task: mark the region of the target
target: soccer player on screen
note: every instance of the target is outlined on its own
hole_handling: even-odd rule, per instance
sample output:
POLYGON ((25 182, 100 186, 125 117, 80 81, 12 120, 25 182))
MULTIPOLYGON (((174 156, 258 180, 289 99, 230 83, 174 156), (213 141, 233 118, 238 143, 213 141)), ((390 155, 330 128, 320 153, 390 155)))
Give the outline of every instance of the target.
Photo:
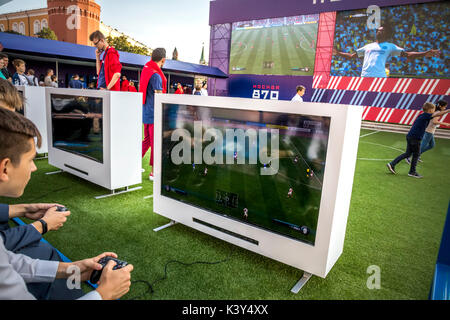
POLYGON ((294 188, 290 187, 287 195, 288 198, 292 198, 293 194, 293 189, 294 188))
POLYGON ((409 59, 415 59, 425 57, 438 57, 440 54, 440 50, 430 50, 422 52, 408 52, 387 40, 391 39, 392 31, 388 26, 382 26, 377 29, 375 42, 368 44, 358 49, 353 53, 340 52, 333 48, 333 55, 337 55, 349 59, 354 59, 364 57, 363 67, 362 68, 361 77, 370 77, 385 78, 387 77, 386 70, 386 61, 391 56, 397 56, 406 57, 409 59))
POLYGON ((244 219, 246 219, 247 221, 248 217, 248 209, 246 208, 243 209, 244 214, 243 215, 244 219))

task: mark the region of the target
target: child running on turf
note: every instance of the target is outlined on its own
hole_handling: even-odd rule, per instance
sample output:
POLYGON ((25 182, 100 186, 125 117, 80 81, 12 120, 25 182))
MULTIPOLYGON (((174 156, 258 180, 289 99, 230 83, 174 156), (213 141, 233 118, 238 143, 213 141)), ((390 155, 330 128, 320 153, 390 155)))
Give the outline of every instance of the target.
MULTIPOLYGON (((431 121, 426 129, 424 136, 421 143, 421 155, 425 152, 430 150, 430 149, 434 148, 435 144, 435 140, 434 135, 437 128, 440 125, 448 126, 449 124, 442 122, 441 123, 437 117, 431 121)), ((437 102, 436 109, 437 112, 444 111, 447 107, 448 103, 445 100, 441 100, 437 102)), ((406 161, 409 165, 411 161, 411 158, 405 158, 406 161)), ((422 162, 421 158, 419 156, 418 162, 422 162)))
POLYGON ((435 105, 430 102, 426 102, 423 106, 424 113, 420 114, 414 122, 406 138, 407 140, 407 147, 406 152, 402 154, 395 159, 391 162, 386 165, 391 173, 396 174, 395 167, 400 161, 409 157, 412 155, 411 165, 408 176, 417 178, 421 178, 423 177, 416 172, 416 167, 418 159, 420 155, 420 150, 421 142, 424 136, 426 128, 428 127, 430 121, 434 118, 439 117, 445 114, 450 112, 450 110, 435 112, 435 105))

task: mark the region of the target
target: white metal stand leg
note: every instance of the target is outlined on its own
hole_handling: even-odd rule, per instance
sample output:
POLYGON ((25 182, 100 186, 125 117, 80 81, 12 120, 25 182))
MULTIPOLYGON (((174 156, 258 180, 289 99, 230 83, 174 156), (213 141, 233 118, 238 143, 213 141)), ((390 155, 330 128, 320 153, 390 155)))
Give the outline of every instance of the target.
POLYGON ((142 186, 138 186, 140 187, 130 188, 126 187, 125 190, 117 192, 114 191, 116 190, 112 190, 110 194, 99 196, 95 197, 96 200, 101 199, 118 195, 125 193, 127 193, 142 189, 142 186))
POLYGON ((50 175, 62 173, 64 172, 62 170, 58 170, 58 171, 51 172, 47 172, 46 175, 50 175))
POLYGON ((48 155, 49 154, 45 153, 40 157, 36 157, 35 160, 39 160, 48 159, 48 155))
POLYGON ((297 283, 291 290, 292 293, 297 294, 308 281, 312 276, 312 274, 305 272, 304 273, 302 277, 297 283))
POLYGON ((174 225, 178 223, 177 222, 173 220, 171 221, 167 224, 157 228, 153 229, 154 232, 157 232, 161 230, 165 229, 174 225))

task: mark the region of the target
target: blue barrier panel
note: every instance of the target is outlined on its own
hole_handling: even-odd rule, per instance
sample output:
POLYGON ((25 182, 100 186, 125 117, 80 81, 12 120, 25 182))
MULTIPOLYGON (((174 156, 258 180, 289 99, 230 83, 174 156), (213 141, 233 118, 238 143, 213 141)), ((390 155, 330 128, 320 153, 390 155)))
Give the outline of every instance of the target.
POLYGON ((430 300, 450 300, 450 206, 449 206, 447 214, 446 222, 444 228, 442 239, 439 251, 432 285, 430 295, 430 300))

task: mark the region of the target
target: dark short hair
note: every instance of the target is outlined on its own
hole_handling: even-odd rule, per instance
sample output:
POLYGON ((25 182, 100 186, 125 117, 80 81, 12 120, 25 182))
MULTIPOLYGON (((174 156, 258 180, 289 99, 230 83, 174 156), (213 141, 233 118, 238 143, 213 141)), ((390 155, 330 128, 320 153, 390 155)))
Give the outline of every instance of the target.
POLYGON ((29 140, 36 137, 38 147, 40 147, 42 139, 38 129, 31 121, 20 114, 0 107, 0 162, 4 159, 9 158, 14 166, 19 165, 23 154, 29 152, 31 148, 29 140))
POLYGON ((105 38, 104 34, 100 31, 98 30, 94 32, 89 36, 90 41, 93 42, 94 42, 95 39, 100 40, 104 40, 105 38))
POLYGON ((157 48, 153 50, 151 58, 154 62, 158 62, 162 60, 164 58, 166 58, 166 50, 163 48, 157 48))
POLYGON ((296 92, 302 91, 306 89, 303 85, 298 85, 296 88, 296 92))
POLYGON ((8 58, 8 55, 4 53, 0 52, 0 59, 8 58))
POLYGON ((447 101, 443 100, 439 100, 437 103, 437 106, 442 107, 446 106, 448 105, 447 101))
POLYGON ((3 101, 6 105, 12 109, 18 110, 22 110, 24 102, 22 97, 14 85, 8 81, 3 79, 0 79, 0 101, 3 101))

